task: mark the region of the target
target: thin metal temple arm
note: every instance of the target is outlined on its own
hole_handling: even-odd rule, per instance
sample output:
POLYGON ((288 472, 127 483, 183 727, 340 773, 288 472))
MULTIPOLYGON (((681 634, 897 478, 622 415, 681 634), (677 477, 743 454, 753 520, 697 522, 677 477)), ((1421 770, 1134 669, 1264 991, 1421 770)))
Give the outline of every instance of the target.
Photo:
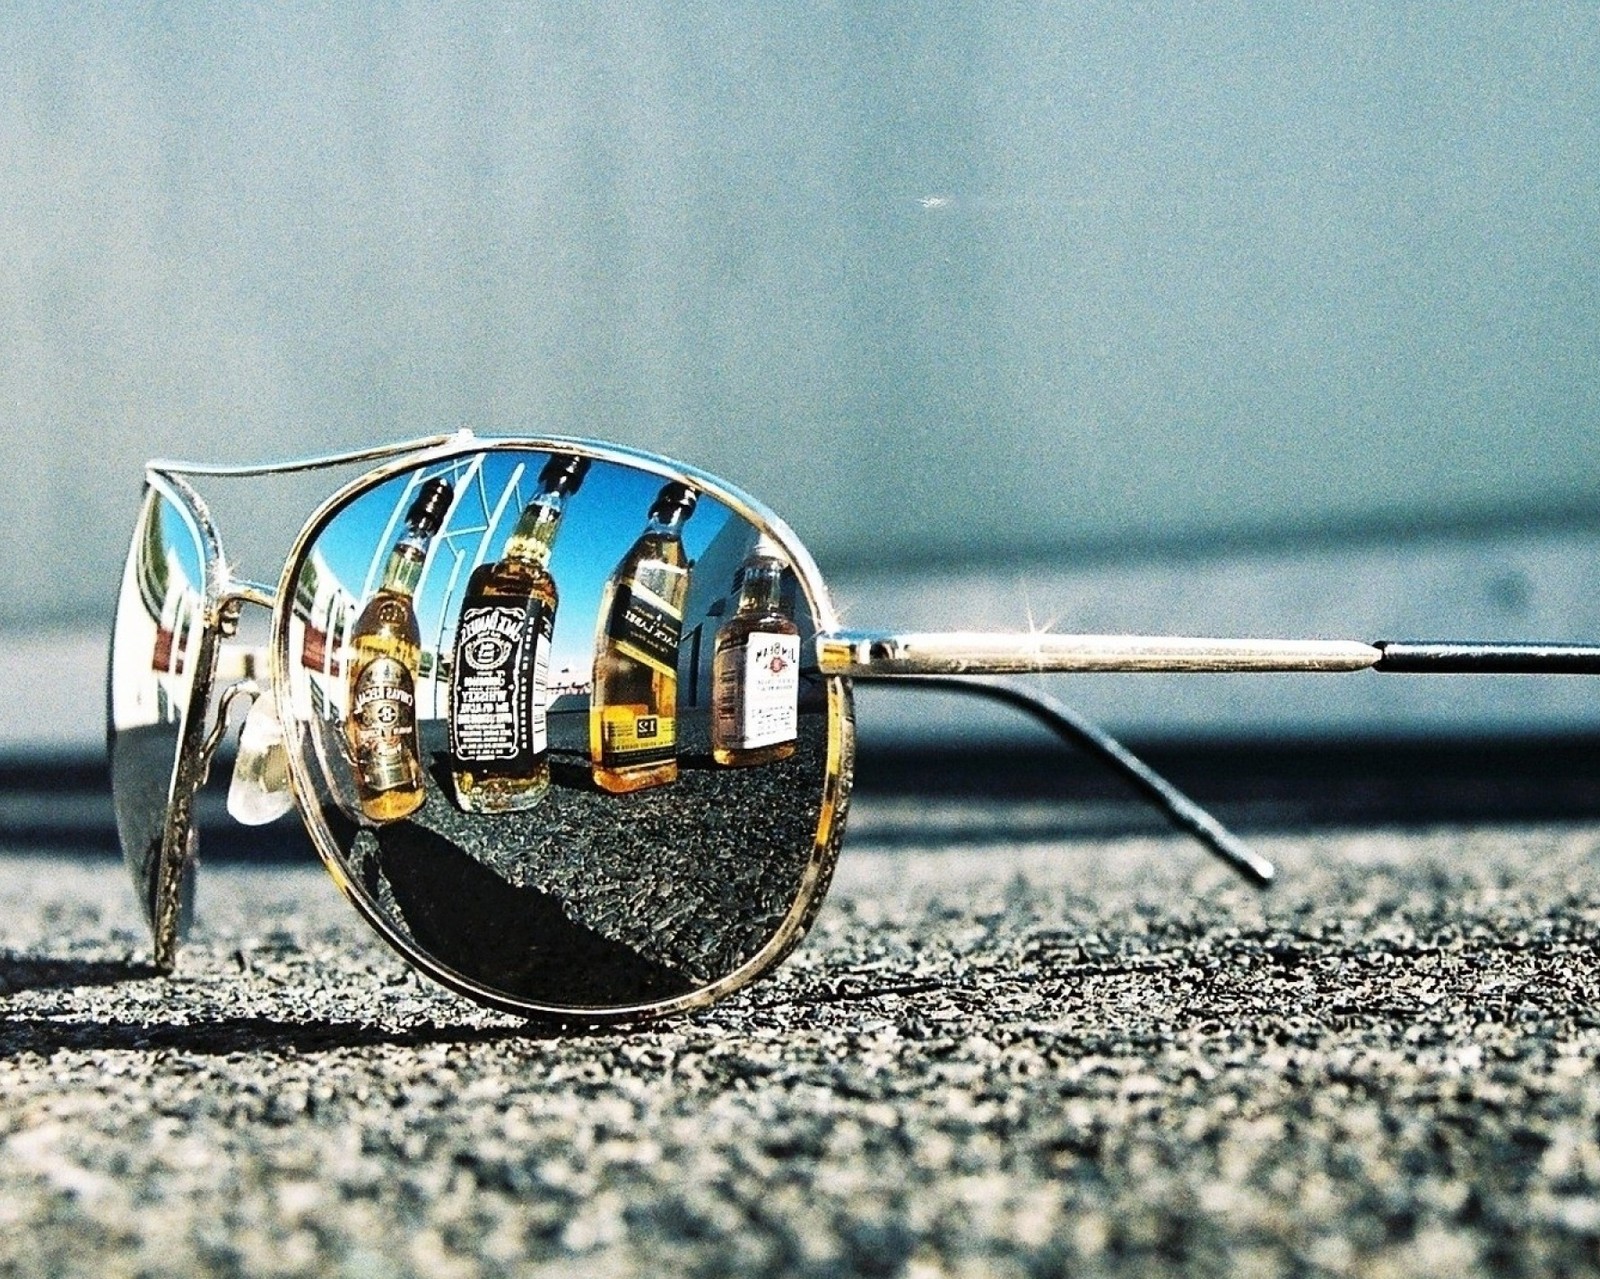
POLYGON ((1355 641, 1245 639, 1112 635, 1017 634, 972 632, 901 634, 834 632, 817 638, 819 665, 823 674, 860 677, 907 675, 986 675, 1057 672, 1347 672, 1375 667, 1384 656, 1379 648, 1355 641))
MULTIPOLYGON (((1276 873, 1272 863, 1259 855, 1200 806, 1092 722, 1058 700, 1010 680, 936 675, 907 680, 882 680, 885 686, 927 688, 982 697, 1019 709, 1047 727, 1066 742, 1088 751, 1124 777, 1165 815, 1175 827, 1193 837, 1242 876, 1261 887, 1271 883, 1276 873)), ((869 674, 861 682, 880 682, 869 674)))
POLYGON ((1095 672, 1227 673, 1232 672, 1347 672, 1369 669, 1385 672, 1424 673, 1600 674, 1600 644, 1528 643, 1483 643, 1467 641, 1379 641, 1243 639, 1124 635, 1021 634, 970 632, 891 634, 837 631, 817 637, 819 667, 823 674, 857 677, 1095 672))
POLYGON ((1600 674, 1600 645, 1521 643, 1480 643, 1460 641, 1378 641, 1376 646, 1382 655, 1374 669, 1384 672, 1419 673, 1532 674, 1600 674))

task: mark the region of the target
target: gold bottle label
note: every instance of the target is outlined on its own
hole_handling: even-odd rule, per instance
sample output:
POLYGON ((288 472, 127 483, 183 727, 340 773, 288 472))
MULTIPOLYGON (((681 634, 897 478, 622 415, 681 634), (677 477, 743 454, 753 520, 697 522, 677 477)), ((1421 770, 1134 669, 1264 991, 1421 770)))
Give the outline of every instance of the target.
POLYGON ((357 764, 362 788, 372 794, 416 785, 415 707, 413 675, 404 663, 392 657, 379 656, 360 669, 355 681, 350 716, 354 728, 357 764))
POLYGON ((629 705, 610 705, 599 709, 602 764, 608 767, 623 768, 664 762, 675 758, 675 717, 659 715, 645 707, 629 705))

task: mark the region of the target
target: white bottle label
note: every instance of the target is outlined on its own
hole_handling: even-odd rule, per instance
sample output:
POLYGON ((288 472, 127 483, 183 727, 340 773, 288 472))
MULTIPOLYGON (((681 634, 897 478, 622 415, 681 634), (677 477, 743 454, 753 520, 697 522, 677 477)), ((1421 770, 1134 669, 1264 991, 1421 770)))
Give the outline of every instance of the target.
POLYGON ((796 635, 753 631, 743 645, 741 693, 735 713, 733 746, 744 750, 781 744, 796 739, 798 729, 799 641, 796 635))
POLYGON ((548 629, 539 631, 536 642, 533 676, 531 727, 531 748, 535 756, 542 755, 548 750, 547 717, 549 699, 548 676, 550 660, 550 635, 548 629))

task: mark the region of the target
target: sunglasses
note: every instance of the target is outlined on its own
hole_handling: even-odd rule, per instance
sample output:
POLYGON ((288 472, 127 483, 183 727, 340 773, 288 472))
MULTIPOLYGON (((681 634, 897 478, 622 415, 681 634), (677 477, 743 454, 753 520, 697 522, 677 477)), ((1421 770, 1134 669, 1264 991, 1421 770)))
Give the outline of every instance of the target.
POLYGON ((481 438, 465 432, 303 462, 234 468, 151 461, 118 601, 108 679, 108 739, 118 835, 164 971, 172 968, 189 912, 198 845, 193 806, 239 699, 249 699, 228 799, 235 818, 259 824, 295 808, 337 886, 388 943, 423 973, 478 1002, 526 1016, 598 1022, 633 1020, 703 1007, 764 975, 799 942, 823 901, 844 832, 854 764, 852 681, 878 679, 971 693, 1015 706, 1121 771, 1174 822, 1255 883, 1270 881, 1273 867, 1109 736, 1059 702, 999 677, 1046 672, 1382 671, 1600 673, 1600 646, 1030 634, 875 634, 842 630, 814 560, 779 517, 723 480, 667 459, 596 442, 549 438, 481 438), (326 499, 300 528, 275 587, 235 578, 196 482, 337 469, 366 467, 326 499), (240 612, 249 604, 271 612, 265 651, 239 642, 240 612))

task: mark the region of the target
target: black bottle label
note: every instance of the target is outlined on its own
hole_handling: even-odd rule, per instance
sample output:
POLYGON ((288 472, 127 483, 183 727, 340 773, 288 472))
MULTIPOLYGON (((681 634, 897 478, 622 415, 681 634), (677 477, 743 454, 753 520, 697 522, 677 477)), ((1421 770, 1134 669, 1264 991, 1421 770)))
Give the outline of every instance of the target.
POLYGON ((548 669, 554 612, 533 598, 521 604, 493 603, 469 596, 462 610, 454 651, 450 724, 451 752, 458 765, 512 775, 531 772, 548 747, 546 726, 548 669))
POLYGON ((634 581, 624 581, 617 585, 607 629, 608 633, 620 651, 665 674, 676 676, 682 622, 681 610, 675 608, 665 599, 634 581))

